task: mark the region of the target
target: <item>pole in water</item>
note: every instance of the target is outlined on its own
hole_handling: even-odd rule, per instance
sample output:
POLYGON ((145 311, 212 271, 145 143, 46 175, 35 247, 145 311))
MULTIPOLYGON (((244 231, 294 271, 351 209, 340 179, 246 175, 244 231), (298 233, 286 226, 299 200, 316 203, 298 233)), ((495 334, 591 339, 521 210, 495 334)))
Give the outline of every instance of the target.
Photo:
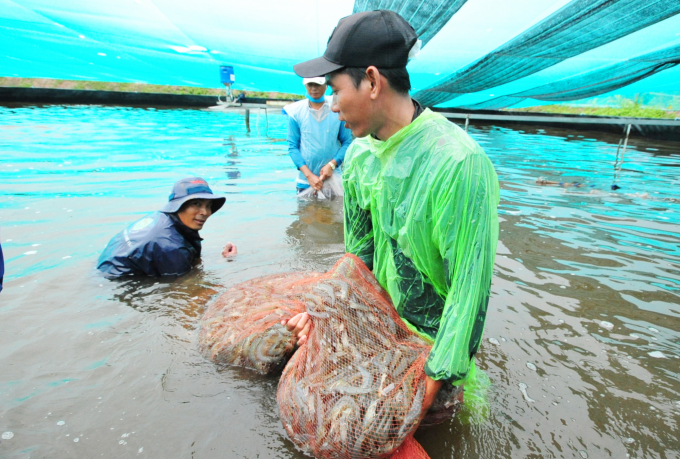
POLYGON ((623 131, 622 132, 622 136, 620 139, 617 147, 614 168, 616 172, 618 165, 620 148, 623 142, 624 136, 627 126, 624 125, 623 131))
POLYGON ((256 121, 256 127, 258 135, 259 135, 259 122, 261 110, 261 108, 258 108, 258 111, 256 121))
POLYGON ((247 130, 247 132, 250 132, 250 118, 249 120, 250 115, 250 111, 249 109, 245 109, 245 122, 247 130))
POLYGON ((619 153, 623 140, 623 136, 619 141, 616 152, 615 162, 614 167, 615 165, 615 171, 618 167, 619 155, 619 153))
POLYGON ((626 136, 624 141, 623 148, 621 155, 621 158, 619 166, 619 170, 621 169, 623 162, 624 157, 626 150, 629 136, 631 128, 631 124, 628 124, 626 131, 626 136))
POLYGON ((469 120, 470 120, 470 116, 469 113, 466 117, 465 124, 465 132, 468 132, 469 120))

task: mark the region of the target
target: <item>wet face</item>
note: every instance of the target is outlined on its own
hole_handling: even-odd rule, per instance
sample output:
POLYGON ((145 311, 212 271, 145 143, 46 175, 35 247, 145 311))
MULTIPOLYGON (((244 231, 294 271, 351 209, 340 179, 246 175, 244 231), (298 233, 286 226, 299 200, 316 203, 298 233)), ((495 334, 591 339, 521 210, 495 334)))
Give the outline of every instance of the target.
POLYGON ((177 214, 182 223, 193 230, 199 230, 203 228, 203 226, 207 220, 212 214, 212 200, 206 199, 192 199, 183 204, 177 214))
POLYGON ((321 85, 314 83, 309 83, 305 85, 308 93, 311 98, 317 99, 321 98, 325 93, 327 88, 327 85, 321 85))
POLYGON ((333 92, 333 102, 331 107, 332 111, 338 113, 340 121, 345 121, 346 127, 351 130, 355 137, 364 137, 374 132, 372 124, 372 110, 371 83, 366 79, 362 80, 361 84, 356 88, 352 79, 348 74, 339 74, 331 76, 329 83, 333 92))

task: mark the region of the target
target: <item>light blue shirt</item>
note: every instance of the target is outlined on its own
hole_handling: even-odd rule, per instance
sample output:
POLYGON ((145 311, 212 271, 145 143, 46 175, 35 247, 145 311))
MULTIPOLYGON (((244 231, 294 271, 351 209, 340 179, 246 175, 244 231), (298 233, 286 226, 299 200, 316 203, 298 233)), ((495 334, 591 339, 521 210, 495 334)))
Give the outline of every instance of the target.
MULTIPOLYGON (((298 169, 306 165, 314 174, 318 176, 322 167, 334 158, 340 167, 342 163, 347 149, 353 139, 351 131, 345 127, 345 123, 339 120, 338 114, 331 111, 332 96, 326 96, 324 105, 318 110, 311 109, 308 99, 299 101, 284 107, 283 113, 289 116, 289 122, 287 139, 289 147, 289 155, 298 169)), ((309 188, 309 183, 301 171, 296 179, 296 187, 301 188, 309 188)))

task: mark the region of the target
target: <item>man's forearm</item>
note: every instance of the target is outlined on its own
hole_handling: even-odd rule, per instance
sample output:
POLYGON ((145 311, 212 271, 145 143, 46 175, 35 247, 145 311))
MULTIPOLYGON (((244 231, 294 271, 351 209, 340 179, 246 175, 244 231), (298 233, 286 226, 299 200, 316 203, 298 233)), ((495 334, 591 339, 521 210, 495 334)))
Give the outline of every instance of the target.
POLYGON ((305 165, 302 165, 299 169, 307 179, 308 177, 309 179, 310 175, 316 175, 305 165))
POLYGON ((434 380, 426 375, 425 378, 426 378, 425 382, 426 384, 425 393, 422 406, 422 411, 423 415, 428 411, 435 399, 437 394, 441 387, 444 381, 438 380, 434 380))

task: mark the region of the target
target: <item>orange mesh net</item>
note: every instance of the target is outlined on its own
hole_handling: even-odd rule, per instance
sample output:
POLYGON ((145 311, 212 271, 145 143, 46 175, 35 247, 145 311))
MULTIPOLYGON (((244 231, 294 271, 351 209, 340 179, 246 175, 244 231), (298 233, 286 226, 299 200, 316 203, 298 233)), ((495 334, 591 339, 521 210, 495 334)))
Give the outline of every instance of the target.
POLYGON ((345 255, 329 272, 311 281, 311 291, 298 295, 314 321, 306 344, 295 353, 283 371, 277 396, 282 422, 291 440, 304 451, 320 458, 366 458, 383 457, 395 450, 420 422, 425 386, 423 367, 430 348, 404 325, 383 290, 365 265, 353 255, 345 255))
POLYGON ((208 309, 201 321, 199 348, 204 355, 219 364, 236 365, 268 373, 279 370, 292 355, 281 376, 277 396, 282 423, 291 440, 302 450, 319 458, 351 458, 402 457, 427 458, 427 454, 406 456, 403 451, 416 451, 420 446, 410 436, 422 420, 422 425, 436 424, 454 415, 462 403, 462 387, 443 386, 424 420, 421 413, 425 389, 424 363, 431 348, 407 328, 396 312, 389 297, 363 262, 352 254, 345 254, 327 274, 304 272, 265 276, 236 285, 224 293, 208 309), (307 342, 295 352, 293 336, 279 322, 303 311, 308 312, 313 321, 307 342))
POLYGON ((296 300, 293 295, 306 289, 304 280, 308 282, 322 274, 313 272, 297 272, 260 277, 234 286, 221 295, 207 310, 200 322, 199 349, 203 355, 220 365, 235 365, 256 370, 262 373, 270 373, 280 370, 294 350, 294 339, 280 323, 283 318, 287 318, 304 311, 304 303, 296 300))
POLYGON ((427 453, 422 447, 412 436, 408 436, 404 441, 389 457, 389 459, 430 459, 430 457, 427 453))

